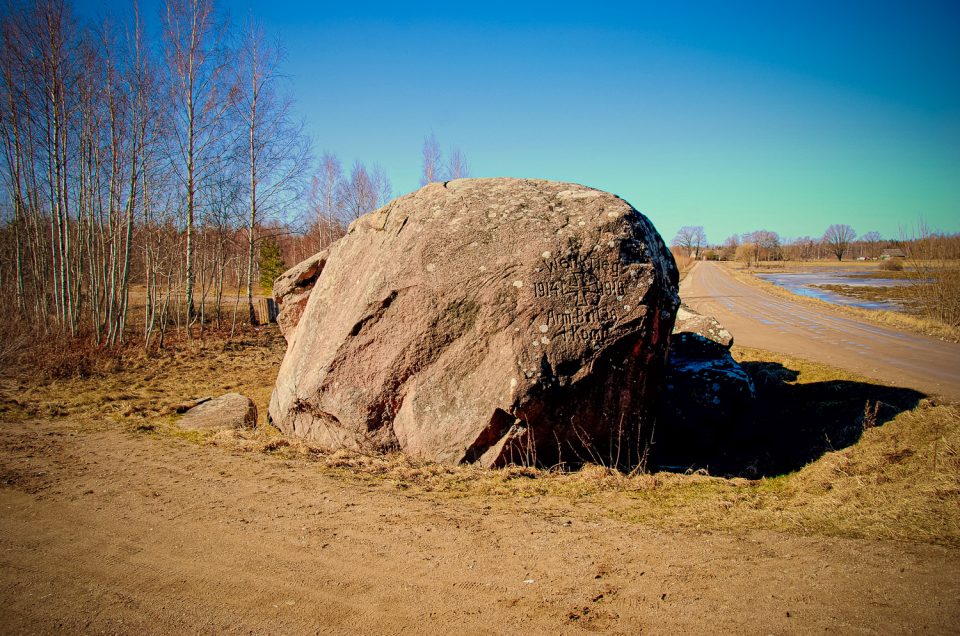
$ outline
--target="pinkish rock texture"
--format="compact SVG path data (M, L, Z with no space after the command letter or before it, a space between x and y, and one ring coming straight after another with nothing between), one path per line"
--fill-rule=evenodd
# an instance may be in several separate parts
M717 344L728 350L733 344L733 335L713 317L699 314L685 305L681 305L677 312L673 333L673 342L688 340L693 340L692 336L697 336Z
M464 179L427 186L353 222L347 235L332 247L289 344L270 403L269 417L280 429L328 447L373 450L400 449L411 455L449 463L507 464L599 461L635 464L649 442L678 300L676 264L649 220L614 195L573 184L517 179Z
M226 428L236 428L255 427L258 413L256 406L248 397L237 393L228 393L216 398L206 400L188 410L180 419L178 423L181 428L189 430L216 430Z
M314 285L326 262L328 251L324 250L295 265L277 278L273 286L273 296L278 308L277 323L282 334L289 341L302 315Z

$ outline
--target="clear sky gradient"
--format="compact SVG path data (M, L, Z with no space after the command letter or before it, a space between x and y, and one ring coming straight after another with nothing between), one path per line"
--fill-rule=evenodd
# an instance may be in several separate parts
M798 2L502 3L308 2L232 0L221 4L236 24L252 12L287 48L285 71L317 151L336 151L348 166L354 159L384 165L398 195L418 187L422 139L432 131L444 149L458 145L468 156L473 176L533 177L578 182L618 194L650 217L668 241L681 225L703 225L712 243L732 234L765 228L787 237L820 236L830 223L848 223L860 234L874 229L891 238L923 219L936 230L960 232L960 2ZM84 2L78 4L84 17L126 9L127 2ZM157 15L160 3L154 0L141 6Z

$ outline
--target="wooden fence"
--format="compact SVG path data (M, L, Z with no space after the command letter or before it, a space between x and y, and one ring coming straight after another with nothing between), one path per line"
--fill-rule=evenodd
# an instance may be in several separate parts
M256 324L267 324L276 322L276 319L279 312L276 302L271 298L260 298L254 300L254 315Z

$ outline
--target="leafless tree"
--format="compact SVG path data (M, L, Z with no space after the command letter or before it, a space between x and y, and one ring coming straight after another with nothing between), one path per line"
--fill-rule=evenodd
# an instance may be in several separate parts
M791 254L788 258L793 258L803 261L814 259L816 255L818 244L819 242L808 236L803 236L792 241L789 246Z
M824 235L823 240L829 247L832 253L837 257L838 261L842 261L843 256L847 251L850 244L856 236L855 232L849 225L843 224L834 224L829 226Z
M453 147L449 150L447 160L445 161L435 134L431 133L424 140L422 151L422 173L420 183L421 187L430 183L470 177L470 167L466 156L459 147Z
M928 226L927 222L921 219L917 228L908 233L902 227L897 245L906 252L908 266L905 270L912 280L911 291L921 312L934 320L953 327L960 327L960 271L957 267L957 262L960 257L960 234L946 234L935 231Z
M743 243L752 245L754 250L754 262L758 262L764 260L780 260L782 257L781 244L779 234L773 231L765 230L758 230L743 235Z
M267 41L261 28L251 20L244 33L239 51L235 84L237 88L236 107L248 138L246 162L249 171L248 190L248 240L246 293L251 324L255 319L253 300L253 265L258 244L257 229L259 224L269 215L275 215L301 196L304 178L309 164L309 148L300 124L294 121L291 111L292 100L279 94L279 66L282 56L279 45Z
M735 260L742 263L748 268L757 263L757 255L759 251L755 244L748 242L744 242L737 247L734 256Z
M385 205L393 198L392 189L392 184L383 167L378 163L374 163L370 175L371 185L373 192L373 198L371 211L379 208Z
M289 102L277 89L277 55L252 28L241 41L243 57L228 65L225 27L215 17L210 0L168 0L162 17L163 55L145 45L144 28L136 4L130 23L106 21L91 28L73 19L67 0L13 0L0 15L0 300L11 309L10 318L43 334L91 335L91 344L112 347L127 337L132 284L142 284L142 336L145 348L162 347L169 327L180 330L200 321L200 335L212 315L220 325L224 290L236 285L237 295L258 267L249 263L250 247L264 231L283 235L286 254L300 249L307 239L293 236L284 209L297 208L302 189L296 167L306 164L306 144L289 115ZM366 177L370 192L363 207L375 206L391 190L385 173L378 167Z
M883 236L877 231L870 231L861 236L859 240L863 247L863 256L870 258L875 258L879 257L881 246L883 242Z
M96 140L97 160L116 148L102 137L104 121L122 119L119 108L107 113L104 94L98 94L97 109L84 97L103 85L101 49L92 38L85 38L68 5L61 0L37 0L31 3L11 4L2 16L2 27L0 131L3 181L9 195L14 237L14 296L11 303L22 318L45 331L52 328L76 336L84 311L92 305L84 303L85 274L91 258L88 238L95 229L80 216L92 200L83 197L102 183L78 183L78 175L82 174L83 144ZM96 199L104 207L116 200Z
M736 252L740 245L740 240L739 235L735 234L728 237L724 242L721 252L721 258L724 260L734 260L736 256Z
M126 44L115 39L112 26L106 22L99 35L99 54L91 55L86 66L88 77L80 91L82 120L80 142L79 194L81 235L86 242L85 250L89 278L89 303L96 341L112 345L123 339L129 298L129 286L136 212L142 207L143 182L140 172L144 167L145 144L156 114L152 101L152 76L146 61L139 12L135 10L135 24ZM100 192L95 184L106 183L106 192Z
M215 13L213 0L166 0L163 29L166 67L169 75L167 84L170 92L170 129L173 133L172 157L185 191L186 262L185 287L188 332L194 309L194 232L200 209L198 193L220 168L224 154L222 143L229 132L227 114L235 99L235 87L229 76L230 60L226 43L226 26Z
M345 216L343 212L343 202L340 198L344 191L342 165L338 157L334 154L325 152L320 159L318 169L312 178L307 203L311 218L311 224L315 224L320 238L318 250L324 248L342 235L342 222Z
M441 172L442 162L442 154L435 135L432 133L425 138L422 150L422 173L420 184L422 186L442 180Z
M5 221L14 230L14 249L10 251L14 262L11 269L15 288L15 303L21 319L31 318L45 327L48 315L47 295L41 289L46 250L43 244L44 235L39 207L35 156L31 120L34 93L30 91L32 58L27 13L23 8L19 13L12 6L2 22L2 50L0 56L2 103L0 110L0 133L3 145L4 186L10 202Z
M351 172L350 179L342 182L340 187L339 198L342 202L347 221L351 222L374 208L375 194L368 170L362 162L355 160Z
M449 150L446 168L446 179L450 180L470 177L470 168L466 157L459 147L455 147Z
M676 234L671 244L676 247L680 247L688 251L695 259L699 259L701 248L707 244L706 235L703 226L683 226Z
M345 221L350 222L369 212L373 211L387 203L391 197L392 186L389 179L381 166L375 164L370 172L361 161L355 161L351 173L350 179L342 182L340 186L339 198L343 203L343 207L346 217Z

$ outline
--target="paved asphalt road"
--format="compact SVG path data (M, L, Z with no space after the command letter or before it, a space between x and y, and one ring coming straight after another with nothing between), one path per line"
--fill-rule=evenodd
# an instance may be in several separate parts
M733 335L737 344L789 354L847 369L892 385L911 388L954 400L960 400L960 345L863 322L840 313L775 296L736 279L721 264L702 262L696 264L681 285L680 294L684 302L698 312L716 317Z

